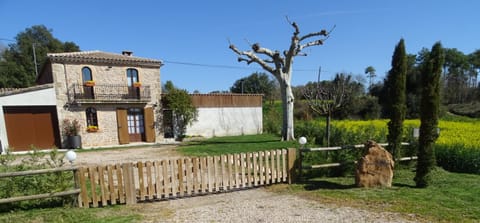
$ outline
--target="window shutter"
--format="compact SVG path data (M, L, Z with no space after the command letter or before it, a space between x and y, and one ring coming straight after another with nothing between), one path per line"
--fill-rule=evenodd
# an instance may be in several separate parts
M148 107L144 109L144 113L145 117L144 119L145 123L144 122L145 130L145 138L146 142L155 142L155 127L153 107Z
M128 130L127 115L127 110L123 108L118 108L116 114L117 112L117 120L118 134L119 144L126 144L130 143Z

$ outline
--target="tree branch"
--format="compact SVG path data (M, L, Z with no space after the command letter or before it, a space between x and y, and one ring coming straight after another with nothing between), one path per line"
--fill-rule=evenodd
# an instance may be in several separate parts
M293 26L295 30L293 34L295 36L296 36L300 33L298 25L294 22L291 22L288 17L287 15L286 18L286 19L289 24Z
M258 64L264 69L273 74L275 74L275 70L270 66L267 64L272 62L270 61L261 59L252 51L241 51L232 44L230 44L229 48L233 51L238 55L239 55L238 62L246 61L248 65L249 64L253 62L257 63Z
M323 45L324 40L323 39L319 39L319 40L312 41L305 44L299 46L297 50L298 51L297 54L301 52L300 51L304 49L305 48L312 46L321 45Z
M309 38L317 36L323 36L328 38L333 31L336 27L336 25L334 25L331 30L327 32L325 29L320 31L321 32L316 32L310 33L301 37L300 40L301 41L302 41Z
M274 52L271 50L270 49L261 47L259 43L256 43L252 45L252 50L256 53L263 54L268 56L273 59L274 55Z

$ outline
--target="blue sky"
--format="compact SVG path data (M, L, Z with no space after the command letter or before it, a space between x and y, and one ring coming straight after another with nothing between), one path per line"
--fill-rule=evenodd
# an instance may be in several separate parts
M472 0L451 1L443 0L410 0L396 1L374 0L299 1L271 0L217 1L213 0L195 1L176 0L172 1L149 1L145 0L127 1L120 0L112 1L85 0L79 1L62 1L58 0L40 1L0 0L0 39L0 43L5 45L11 43L4 39L14 39L16 34L33 25L42 24L53 30L53 35L63 41L72 41L78 44L82 50L97 50L119 53L123 50L131 50L137 56L163 60L165 64L161 69L161 81L171 80L177 86L191 91L198 90L204 94L215 90L227 90L236 80L263 69L253 64L238 63L236 55L228 48L228 39L243 51L249 49L248 43L260 42L262 46L283 51L287 48L293 29L286 21L285 15L300 26L301 35L337 26L325 45L306 49L307 57L297 57L294 64L293 85L300 85L316 79L318 67L322 66L322 79L331 79L336 72L345 72L363 76L366 66L373 66L377 71L377 81L382 79L390 67L393 50L400 38L405 38L407 53L416 53L424 47L430 48L437 41L441 41L444 47L455 48L467 54L480 48L480 1ZM179 63L210 65L215 66L193 66Z

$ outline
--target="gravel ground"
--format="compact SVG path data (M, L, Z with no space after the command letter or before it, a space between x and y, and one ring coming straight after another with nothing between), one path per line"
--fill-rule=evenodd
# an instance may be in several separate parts
M296 196L269 192L261 188L218 194L152 203L142 204L138 204L140 213L145 217L145 222L247 222L251 223L284 222L412 222L395 213L384 212L378 213L347 207L336 207Z

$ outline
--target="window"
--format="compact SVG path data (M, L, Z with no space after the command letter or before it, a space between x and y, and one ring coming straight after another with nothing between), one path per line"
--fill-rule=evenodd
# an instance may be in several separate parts
M90 107L86 109L86 113L87 127L92 126L94 126L98 128L97 114L97 110L95 108L91 107Z
M129 108L128 111L127 122L128 120L128 128L129 134L143 134L144 132L144 119L143 110L140 108Z
M136 69L130 68L128 69L127 70L127 83L129 87L132 87L134 82L139 82L138 71Z
M82 70L83 88L84 98L89 99L93 99L94 97L94 90L93 85L94 87L95 83L93 80L91 69L87 67L83 67Z
M87 67L83 67L82 70L82 78L84 83L88 81L92 81L93 79L91 69Z

